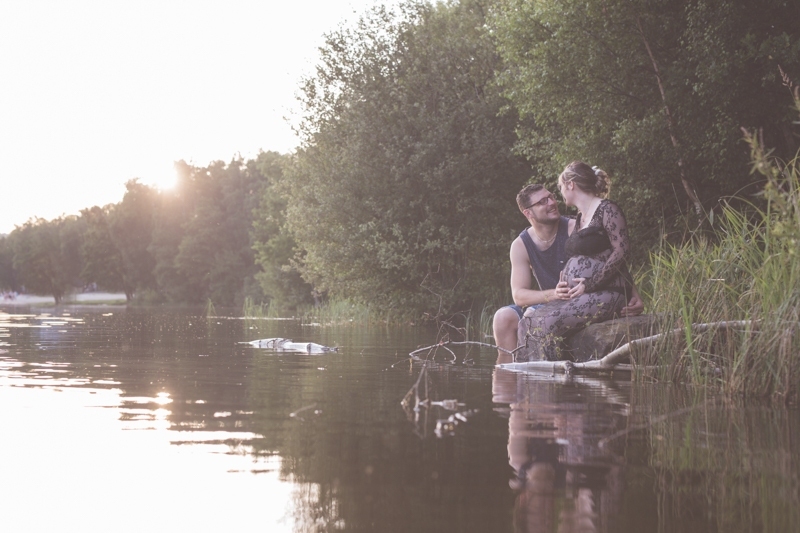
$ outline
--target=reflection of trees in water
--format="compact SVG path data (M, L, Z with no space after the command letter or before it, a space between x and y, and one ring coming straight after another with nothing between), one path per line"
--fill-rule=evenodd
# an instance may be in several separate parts
M654 470L658 500L659 532L703 531L746 532L754 531L775 532L796 531L800 522L800 420L796 409L774 408L768 405L731 404L728 400L711 401L697 397L689 390L642 387L637 390L653 408L652 416L662 418L648 430L652 450L650 462ZM664 416L678 410L686 411L682 416Z
M496 369L493 381L493 401L510 407L496 409L509 415L508 457L515 476L509 483L517 492L514 514L514 530L529 532L548 531L572 532L613 531L613 520L618 513L623 491L623 455L614 449L614 443L601 449L599 441L626 426L629 409L630 385L592 379L538 380L529 375Z
M491 413L487 371L449 365L429 365L429 395L433 401L456 397L464 398L470 408L477 397L482 403L480 426L472 421L459 428L456 437L435 438L433 430L436 420L450 412L436 405L424 410L419 427L408 421L398 402L418 376L420 364L400 364L388 373L383 362L344 354L332 359L301 357L315 367L321 364L330 365L329 369L310 372L276 357L252 358L250 376L250 407L254 412L252 430L263 437L251 442L253 455L274 454L281 457L280 478L297 486L292 492L292 507L288 515L298 524L296 531L335 531L341 526L348 531L505 531L497 525L508 525L508 490L502 490L507 477L505 457L498 453L505 441L505 424ZM314 403L318 407L301 411L295 418L288 415Z

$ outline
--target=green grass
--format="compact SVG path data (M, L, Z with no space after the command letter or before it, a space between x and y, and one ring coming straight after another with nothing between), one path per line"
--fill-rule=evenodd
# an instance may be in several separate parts
M753 170L766 180L759 204L738 199L736 209L729 202L722 205L716 216L708 216L713 229L693 232L681 245L664 244L651 254L650 269L645 273L641 287L654 313L663 314L663 331L684 327L684 335L664 338L649 354L640 354L642 363L661 366L655 378L718 386L730 393L771 397L784 401L797 400L800 387L800 251L800 159L784 162L774 160L756 137L747 135L752 150ZM701 334L691 332L690 324L723 322L733 320L750 320L752 325L735 329L712 329Z
M299 309L298 313L302 318L304 322L314 322L326 325L336 325L354 323L356 324L367 325L374 322L384 321L372 313L369 306L362 304L354 303L348 300L330 300L318 306L311 306ZM385 321L389 321L391 317L387 316Z

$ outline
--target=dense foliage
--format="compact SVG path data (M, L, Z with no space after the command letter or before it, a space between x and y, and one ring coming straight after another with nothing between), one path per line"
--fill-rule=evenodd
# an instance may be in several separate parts
M552 184L564 164L579 158L607 169L615 183L611 193L625 209L641 262L665 229L672 243L679 246L685 222L703 221L712 234L724 200L737 194L745 198L764 189L765 177L749 173L750 153L740 130L759 131L762 146L775 147L772 155L790 161L800 145L783 84L800 78L800 19L795 1L725 2L706 0L592 0L551 2L520 0L453 0L435 3L409 0L392 8L376 6L327 35L316 70L300 87L302 145L292 155L264 152L252 161L213 162L204 168L178 162L179 184L174 190L158 191L132 179L120 203L83 210L80 217L30 221L0 240L0 288L52 293L57 299L85 285L123 292L131 299L153 302L236 305L248 300L288 310L328 295L416 316L448 314L506 300L508 281L508 245L524 224L514 202L515 194L527 180ZM750 198L759 208L765 207L764 197ZM742 210L747 203L728 202L723 204Z
M664 337L657 348L645 354L670 379L703 383L719 381L732 392L769 396L788 402L800 398L800 367L796 362L800 348L800 254L800 155L785 163L771 155L758 136L748 132L746 137L750 145L754 170L767 181L763 191L765 207L742 210L726 204L714 221L716 232L713 242L700 232L679 245L664 244L654 252L643 288L663 317L661 327L667 331L678 327L681 335ZM737 327L712 328L710 332L694 333L691 324L717 324L733 320L739 321ZM800 86L794 92L796 109L800 118Z
M301 260L301 252L286 225L287 195L287 185L284 177L285 169L289 164L290 159L273 152L262 154L256 162L257 169L264 178L263 189L258 206L256 210L251 233L256 263L259 269L255 276L272 309L283 311L295 310L300 304L311 304L317 295L312 286L304 281L295 265Z
M795 79L800 78L800 12L795 1L740 2L648 0L568 0L557 2L500 0L494 18L499 49L509 67L500 75L507 95L521 114L519 146L541 173L554 181L565 163L578 158L601 166L616 180L611 193L623 203L637 242L645 247L658 237L660 224L672 224L680 213L711 210L722 196L755 193L748 170L749 149L741 140L741 127L763 128L765 139L781 156L791 158L799 145L791 130L792 117L781 87L779 65Z
M289 174L292 201L288 207L288 225L305 251L302 274L318 288L383 308L432 312L468 307L504 293L509 232L518 218L513 197L529 175L529 168L513 152L515 116L498 114L506 103L492 82L500 63L485 25L485 1L446 4L406 3L398 14L381 7L367 13L355 28L341 29L328 35L316 76L305 81L302 99L305 108L304 143Z
M43 293L52 295L57 303L78 283L81 269L80 254L81 241L80 220L76 217L63 217L52 221L37 218L27 222L8 237L13 256L12 262L15 282L33 293Z

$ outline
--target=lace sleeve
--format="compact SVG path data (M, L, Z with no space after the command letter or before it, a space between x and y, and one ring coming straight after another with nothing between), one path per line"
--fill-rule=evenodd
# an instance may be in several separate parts
M606 200L598 207L598 212L593 219L599 216L609 238L611 246L611 253L602 269L585 281L586 292L592 292L598 290L618 276L627 272L627 260L630 254L630 245L626 220L621 208L614 202Z

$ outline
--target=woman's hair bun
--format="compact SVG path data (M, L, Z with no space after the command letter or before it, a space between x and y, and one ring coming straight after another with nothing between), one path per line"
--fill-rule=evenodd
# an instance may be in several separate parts
M580 161L572 161L565 169L562 173L560 179L574 182L582 191L601 196L606 196L610 190L611 181L607 173L603 170L596 166L592 167L585 163Z
M592 168L596 178L596 192L601 195L604 195L608 193L610 188L610 179L605 171L596 166L592 167Z

